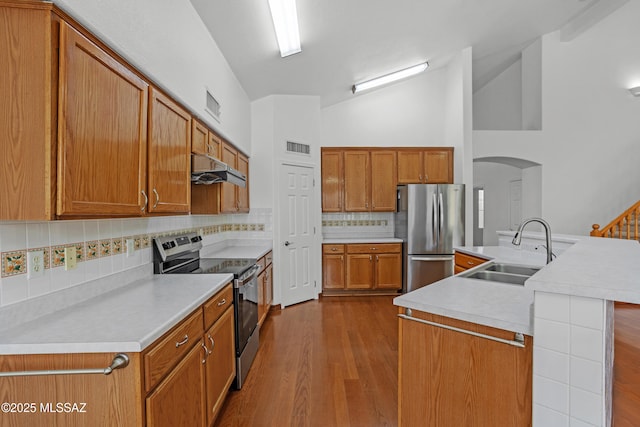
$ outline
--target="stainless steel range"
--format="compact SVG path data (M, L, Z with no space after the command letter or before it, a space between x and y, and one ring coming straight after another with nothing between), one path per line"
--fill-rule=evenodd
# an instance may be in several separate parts
M160 237L154 238L154 274L218 274L231 273L234 277L234 303L235 325L236 372L235 388L240 389L244 381L257 352L259 344L258 311L258 299L257 278L260 268L255 259L211 258L201 258L202 238L196 233L188 233L181 235Z

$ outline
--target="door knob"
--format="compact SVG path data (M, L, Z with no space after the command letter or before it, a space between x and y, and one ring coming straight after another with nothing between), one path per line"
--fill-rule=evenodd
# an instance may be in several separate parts
M286 246L288 246L292 244L293 243L289 241L285 241L284 244Z

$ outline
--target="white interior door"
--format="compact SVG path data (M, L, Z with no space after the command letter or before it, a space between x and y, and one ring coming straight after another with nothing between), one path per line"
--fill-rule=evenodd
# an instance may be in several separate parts
M280 195L279 210L280 214L279 223L282 265L281 286L281 306L283 307L312 299L316 297L312 268L314 256L314 223L313 219L315 210L314 187L313 183L314 171L313 167L283 164L280 170L279 191Z

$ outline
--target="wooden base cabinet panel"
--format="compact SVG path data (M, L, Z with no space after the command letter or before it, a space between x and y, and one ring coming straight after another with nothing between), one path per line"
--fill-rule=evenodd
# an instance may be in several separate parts
M63 426L68 427L107 426L139 427L144 425L143 401L139 379L141 374L141 360L138 353L126 353L129 357L129 365L110 374L55 375L9 377L0 379L0 394L3 398L2 402L12 402L17 404L34 403L26 411L4 412L0 413L0 426ZM81 369L105 368L111 364L116 353L87 353L81 354L11 355L0 356L0 372L34 370ZM69 402L71 406L64 406L64 402ZM58 401L63 405L58 407Z
M484 263L489 261L487 259L470 255L462 252L456 251L455 254L455 262L454 273L456 274L467 270L476 266Z
M206 409L207 425L212 425L223 404L228 391L236 375L235 354L234 315L232 307L229 307L226 311L207 332L205 335L205 342L210 353L206 358L205 368L206 382Z
M400 290L402 287L402 253L383 253L375 255L376 283L376 288L381 289Z
M346 259L346 289L374 289L374 272L373 267L374 265L373 256L369 254L347 254Z
M383 291L400 290L402 286L402 267L401 244L392 243L370 244L323 244L323 290L332 291L374 291L378 290Z
M399 323L399 426L431 426L435 427L460 426L531 426L532 420L532 338L525 335L525 349L495 341L400 318ZM513 341L514 333L413 310L412 316L418 318L477 332Z
M204 346L196 344L160 385L149 396L146 400L147 427L205 427L205 414L203 410L205 402L205 389L204 362L208 351Z
M273 296L273 276L272 253L271 251L267 254L258 260L258 264L261 268L261 272L258 276L258 325L262 326L268 315L272 304Z

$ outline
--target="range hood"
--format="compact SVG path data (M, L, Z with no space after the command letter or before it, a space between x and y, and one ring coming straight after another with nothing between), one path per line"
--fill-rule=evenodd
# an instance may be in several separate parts
M242 187L246 187L246 175L215 158L206 155L198 154L191 154L191 161L192 170L191 175L191 183L207 185L222 182L227 182Z

